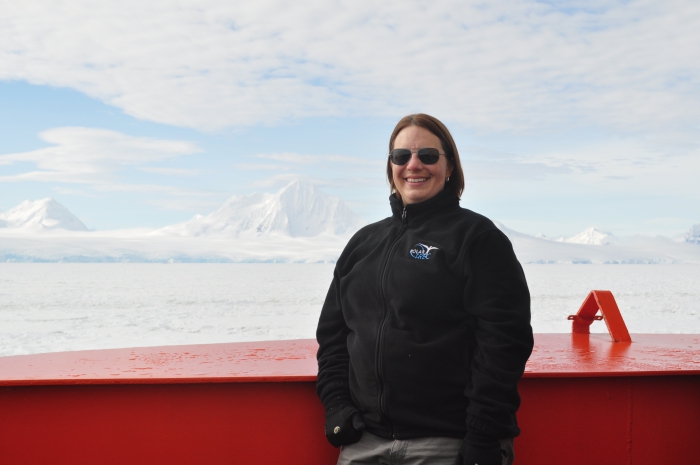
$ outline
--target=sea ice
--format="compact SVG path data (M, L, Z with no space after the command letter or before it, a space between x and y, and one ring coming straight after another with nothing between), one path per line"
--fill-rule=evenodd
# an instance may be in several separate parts
M0 356L71 350L282 339L313 338L320 309L332 277L333 264L136 264L0 263ZM631 333L700 333L700 265L686 264L664 265L538 265L524 265L532 297L532 322L535 332L570 332L570 323L565 317L576 312L588 292L593 289L607 289L613 292ZM597 321L592 328L592 332L606 332L605 325Z

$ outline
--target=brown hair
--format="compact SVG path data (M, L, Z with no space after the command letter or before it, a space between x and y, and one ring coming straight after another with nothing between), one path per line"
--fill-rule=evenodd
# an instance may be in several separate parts
M449 131L445 125L435 117L425 114L420 113L406 116L399 121L392 132L389 143L389 153L394 147L395 140L400 131L409 126L416 126L424 128L434 134L440 141L449 164L453 170L448 181L445 185L445 189L449 190L455 197L460 198L464 188L464 178L457 148L455 143ZM396 193L396 187L393 180L391 161L387 158L387 177L391 189L391 193Z

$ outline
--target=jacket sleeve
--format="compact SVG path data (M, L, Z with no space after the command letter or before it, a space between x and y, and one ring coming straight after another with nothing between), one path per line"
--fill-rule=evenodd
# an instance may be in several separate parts
M347 338L349 330L345 322L340 302L340 280L336 266L334 277L323 305L317 329L316 335L319 346L317 354L318 368L317 392L327 412L333 410L342 405L352 404L349 389L349 356L347 346Z
M464 293L464 304L469 317L473 337L470 341L470 354L471 382L464 391L469 401L467 409L467 428L498 439L517 436L520 432L515 415L520 403L517 384L524 371L525 364L533 349L533 336L530 321L530 296L525 277L508 238L499 230L493 229L482 233L470 241L466 249L464 265L467 280Z

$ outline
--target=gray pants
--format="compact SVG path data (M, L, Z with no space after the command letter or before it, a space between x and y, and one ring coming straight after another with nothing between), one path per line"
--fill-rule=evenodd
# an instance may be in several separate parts
M432 437L401 440L386 439L380 438L365 431L358 443L342 446L337 465L454 465L462 442L461 439L441 437ZM513 460L513 438L501 441L501 447L508 452L508 457L504 458L503 465L511 465Z

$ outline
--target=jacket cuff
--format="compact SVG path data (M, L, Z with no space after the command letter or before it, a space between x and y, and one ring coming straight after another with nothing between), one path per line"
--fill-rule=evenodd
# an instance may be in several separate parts
M517 437L520 433L520 429L515 425L510 425L504 426L491 424L483 421L471 415L467 415L467 431L474 431L481 434L499 439L503 439ZM514 418L512 422L516 422Z
M465 439L466 442L480 449L491 448L500 444L499 439L493 436L487 435L475 430L468 430Z
M332 412L346 406L350 405L354 406L353 402L348 397L342 396L334 396L324 402L324 408L326 413Z

